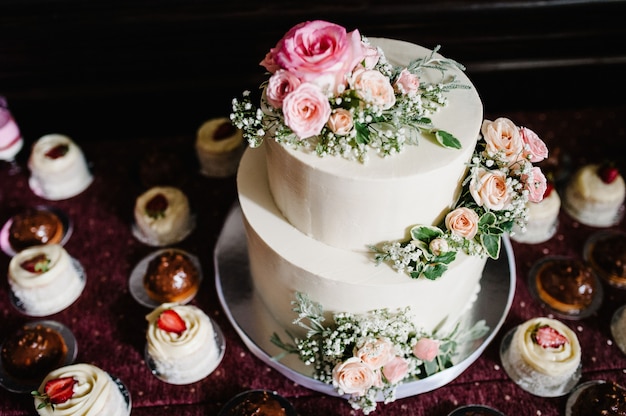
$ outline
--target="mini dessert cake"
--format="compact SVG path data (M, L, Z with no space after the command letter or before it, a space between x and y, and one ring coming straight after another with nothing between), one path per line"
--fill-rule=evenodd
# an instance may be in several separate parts
M65 230L61 219L53 212L47 209L34 208L30 207L15 215L11 219L11 224L9 228L8 241L11 247L17 252L29 247L37 245L54 244L60 244L63 238Z
M199 288L200 280L200 272L196 266L192 261L183 251L173 249L169 249L161 252L152 259L148 264L143 279L143 285L149 297L159 303L175 302L182 303L189 302L196 294Z
M568 399L568 406L567 416L626 416L626 391L623 387L612 381L593 381L583 384L575 393L576 397L570 407L570 400Z
M0 354L5 370L14 377L23 380L40 380L52 370L62 365L65 359L68 349L62 336L58 331L44 325L38 324L33 326L25 325L6 339L3 344Z
M581 349L577 336L571 329L558 320L544 317L531 319L518 326L513 333L508 350L501 354L502 363L509 376L522 388L538 396L547 397L554 397L566 394L577 382L580 377Z
M178 242L185 238L191 231L194 225L187 196L178 188L167 186L157 186L147 190L137 198L134 209L135 227L135 234L141 241L154 246L163 246Z
M534 289L539 300L555 311L567 315L575 315L580 314L590 307L600 294L600 286L591 268L580 260L562 257L546 258L537 264L531 272L531 284Z
M18 253L10 260L8 274L8 281L19 309L26 314L32 316L45 316L59 312L72 304L80 295L84 289L85 283L73 261L65 249L57 244L30 247Z
M620 220L623 213L623 205L626 193L626 187L622 176L616 168L606 164L590 164L582 167L573 175L565 190L564 207L573 218L586 225L597 227L608 227L614 225Z
M42 137L34 143L28 164L31 173L29 184L35 194L49 200L60 200L70 198L83 192L93 181L93 177L87 166L83 152L69 137L58 134L50 134Z
M0 96L0 160L12 161L22 148L24 142L18 126L8 108L6 100L4 97Z
M217 343L215 330L211 320L202 310L195 306L166 303L158 307L146 316L148 323L146 352L150 366L158 378L170 384L190 384L207 377L218 366L222 355L221 346Z
M590 237L585 248L585 258L602 279L611 285L618 288L626 287L626 234L618 231L608 231L598 233Z
M231 399L220 412L218 416L247 416L251 415L268 416L296 416L296 411L293 407L287 400L275 393L267 390L252 390L240 394Z
M131 412L130 397L125 389L105 371L92 364L81 363L62 367L52 371L44 378L38 390L37 394L33 393L35 410L39 416L128 416Z
M207 121L198 129L196 141L196 150L201 169L201 173L210 177L225 177L233 175L236 173L239 161L245 148L242 131L234 127L227 117L211 119Z
M549 185L541 202L527 202L528 214L528 221L524 229L521 228L516 224L513 229L514 233L511 234L511 239L521 243L535 244L544 242L550 239L555 233L558 227L558 217L561 205L561 200L554 186Z

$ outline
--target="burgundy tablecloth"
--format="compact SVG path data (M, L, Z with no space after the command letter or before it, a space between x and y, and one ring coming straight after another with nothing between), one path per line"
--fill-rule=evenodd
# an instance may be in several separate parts
M16 172L5 163L0 163L0 220L2 224L23 207L40 204L47 204L64 210L73 222L74 231L66 246L68 252L83 264L87 277L86 288L79 300L66 310L50 317L67 325L78 339L78 361L93 363L119 377L131 392L134 415L215 415L229 398L246 389L265 388L278 391L293 403L301 416L356 414L344 400L326 396L299 386L264 364L247 350L227 320L216 294L212 260L213 248L227 213L236 199L235 178L211 179L198 174L193 147L194 136L182 136L168 139L144 137L128 140L92 141L74 137L84 151L95 176L94 182L85 192L68 200L52 202L37 197L30 191L25 161L35 137L29 137L18 159L20 171ZM152 376L143 359L146 308L136 302L128 291L128 278L135 264L154 249L136 240L131 232L132 212L135 198L150 185L167 183L181 187L187 194L197 218L197 227L191 235L177 246L197 255L201 261L205 278L200 292L194 302L217 321L225 333L227 344L224 360L214 373L200 382L184 386L167 385ZM502 329L481 357L454 381L434 391L380 406L376 414L444 416L460 405L475 403L491 405L509 415L555 416L564 414L565 398L538 398L524 391L511 382L501 366L498 350L502 335L511 328L529 318L546 314L528 293L526 280L529 269L534 262L550 253L581 257L584 240L597 230L575 223L562 211L557 235L548 242L538 245L513 244L516 259L517 283L513 305ZM571 167L608 158L618 161L624 173L626 158L619 151L626 139L626 108L518 112L504 115L536 131L560 157L562 165ZM605 299L597 314L579 321L566 321L578 334L583 350L583 380L609 379L626 384L626 358L611 341L609 322L613 312L626 301L626 291L606 288ZM9 301L7 280L4 276L0 282L0 340L4 338L23 323L34 319L20 314ZM0 414L4 416L33 415L35 410L29 395L19 395L0 389ZM0 272L8 269L10 257L0 252ZM623 221L615 228L626 229Z

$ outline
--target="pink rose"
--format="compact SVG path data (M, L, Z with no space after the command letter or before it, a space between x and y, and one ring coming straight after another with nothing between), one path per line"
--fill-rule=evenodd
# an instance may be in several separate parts
M265 67L267 71L271 73L275 73L278 69L280 69L279 65L274 61L273 49L268 52L264 58L260 63L261 66Z
M525 127L520 128L520 133L525 146L524 156L529 158L530 162L536 163L541 161L548 157L548 149L546 145L538 136L535 132Z
M298 24L290 29L271 51L273 61L281 67L293 73L304 82L311 82L316 84L326 92L338 92L347 82L346 76L365 58L366 52L358 30L348 33L344 27L324 21L317 20ZM265 59L267 62L271 64L272 60Z
M486 153L491 156L499 155L511 163L515 162L523 157L524 143L521 137L519 129L511 120L504 118L499 118L494 121L484 120L481 129L486 145Z
M296 89L301 83L299 79L289 72L281 69L279 69L270 77L266 89L266 97L269 103L276 108L281 108L284 99L288 94Z
M349 110L344 109L340 108L333 111L329 118L327 125L333 133L343 136L348 135L353 128L353 119L352 115Z
M521 179L524 183L525 189L529 190L529 201L537 203L542 201L545 192L547 188L547 180L543 173L539 167L532 167L530 175L523 175Z
M379 107L383 109L390 109L395 103L395 93L390 83L388 78L378 71L374 70L361 70L355 72L353 87L359 97L365 102Z
M431 253L437 256L447 252L449 251L449 246L447 241L443 238L434 238L429 244L429 249Z
M296 89L286 96L283 101L283 112L286 125L302 140L318 135L322 130L329 118L331 113L331 107L327 98L315 84L304 83L299 85Z
M392 343L384 339L376 339L365 343L362 347L358 349L354 355L360 359L364 363L374 370L379 369L390 361L394 356L394 349Z
M395 90L405 95L412 95L416 94L419 88L420 83L418 77L409 71L405 67L401 72L394 85Z
M365 69L373 69L379 61L380 57L380 53L377 47L370 45L364 44L363 49L364 47L364 51L365 57L364 55L363 65Z
M369 388L380 385L380 373L376 372L356 357L351 357L345 361L336 365L332 371L333 385L337 388L344 394L353 394L361 396L365 394Z
M439 348L440 342L429 338L421 338L413 347L413 354L419 359L425 361L431 361L436 358L436 357L439 352Z
M512 199L508 191L506 182L507 178L503 172L498 170L493 171L480 168L475 171L470 182L469 187L470 192L476 203L480 206L484 206L489 209L498 211L503 209L511 203Z
M403 357L395 356L391 361L383 366L382 373L389 383L393 384L397 383L403 379L407 375L408 371L408 363Z
M460 207L448 213L445 219L445 227L450 230L452 234L462 237L469 240L474 238L478 230L479 215L474 210L464 207Z

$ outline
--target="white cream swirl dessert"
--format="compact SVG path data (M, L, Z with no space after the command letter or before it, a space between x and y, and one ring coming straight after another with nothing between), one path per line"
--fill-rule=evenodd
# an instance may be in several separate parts
M525 229L521 229L519 226L515 225L513 229L514 233L510 236L513 240L521 243L534 244L545 242L551 238L555 233L558 226L558 217L561 206L561 200L556 190L552 188L545 193L541 202L527 202L528 214L528 220Z
M142 240L151 245L160 246L171 244L179 241L186 237L193 227L189 204L187 196L178 188L169 186L156 186L147 190L136 199L134 210L134 215L138 236Z
M8 274L8 281L19 308L26 314L32 316L47 316L58 312L70 306L81 294L85 285L85 281L79 273L67 251L60 244L47 244L30 247L19 252L10 260Z
M571 383L573 376L575 379L581 360L581 349L577 336L569 327L557 320L544 317L529 320L518 326L511 340L510 348L506 357L507 362L502 364L507 365L512 377L519 385L540 396L552 396L568 393L560 390L563 386Z
M158 307L146 316L148 323L146 352L154 373L160 379L171 384L189 384L200 380L206 377L216 368L220 361L220 348L217 343L212 322L208 316L198 307L191 305L182 305L174 303L165 303Z
M117 416L128 416L131 412L130 397L125 396L120 387L107 372L93 365L81 363L63 367L52 371L43 380L34 399L35 407L39 416L94 416L98 415Z

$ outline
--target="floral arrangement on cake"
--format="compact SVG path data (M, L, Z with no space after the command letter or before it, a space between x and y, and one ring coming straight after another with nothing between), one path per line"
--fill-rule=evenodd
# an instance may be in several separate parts
M384 243L380 247L371 246L378 264L386 262L398 271L405 272L413 278L437 279L446 271L448 266L456 257L457 252L462 251L470 255L487 256L495 259L499 257L502 235L511 231L515 223L523 230L528 220L527 202L541 202L547 188L547 180L541 169L533 164L544 160L548 155L548 148L535 132L525 127L519 127L507 118L499 118L493 121L484 120L481 129L481 135L469 165L469 171L464 181L460 198L439 226L417 225L410 229L410 239Z
M232 105L231 122L240 129L251 147L258 147L266 137L273 137L277 142L315 150L319 156L333 155L366 162L368 149L374 148L383 157L403 151L404 146L418 144L418 137L423 134L432 135L443 147L460 148L460 142L451 134L433 127L429 116L448 103L444 94L453 89L470 87L459 83L454 76L445 76L450 68L465 69L458 63L435 54L440 47L435 48L429 56L415 60L405 67L395 67L387 61L382 50L375 47L356 30L348 33L343 26L319 20L299 24L290 29L260 63L270 74L269 79L261 84L260 107L253 103L250 91L245 91L241 99L234 99ZM441 72L441 81L437 83L422 82L419 75L427 68Z
M482 320L462 332L458 324L447 334L427 333L416 327L411 318L410 308L397 311L375 310L363 315L335 313L331 325L324 325L324 312L321 305L312 301L304 294L296 293L296 300L292 302L298 315L295 323L308 330L306 338L300 339L291 335L291 343L284 343L276 333L271 341L288 353L295 353L307 365L313 366L313 378L332 385L340 395L348 395L351 406L368 414L377 408L377 397L381 394L385 404L394 401L397 387L403 383L425 378L452 366L459 346L486 336L489 329Z

